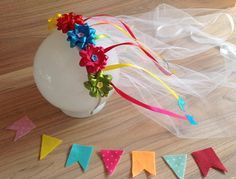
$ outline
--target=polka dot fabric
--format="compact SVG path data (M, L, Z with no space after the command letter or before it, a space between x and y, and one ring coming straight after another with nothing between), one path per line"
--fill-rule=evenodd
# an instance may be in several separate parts
M105 150L101 150L99 153L103 162L107 172L110 176L114 173L115 169L116 168L121 157L124 152L123 150L111 150L103 149Z
M184 179L185 171L186 168L187 154L178 154L176 155L167 155L163 156L163 158L166 162L176 175L179 179Z

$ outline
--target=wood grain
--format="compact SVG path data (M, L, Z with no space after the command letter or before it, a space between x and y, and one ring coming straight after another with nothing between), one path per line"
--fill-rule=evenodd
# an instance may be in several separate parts
M86 15L90 15L98 13L108 13L113 15L130 14L147 11L164 2L180 7L192 7L225 8L235 5L233 0L186 0L182 1L176 0L99 0L95 1L91 0L42 0L38 1L30 0L0 0L0 20L1 24L0 29L0 138L0 178L14 178L18 179L39 178L64 178L69 179L73 178L90 179L95 179L106 178L103 165L97 154L94 154L88 172L83 173L77 164L72 167L66 168L64 166L71 143L77 143L95 146L96 151L103 148L120 148L127 151L112 178L130 178L130 169L131 167L129 151L136 150L156 150L157 176L151 178L170 179L175 178L174 174L169 169L160 157L163 155L173 153L185 153L189 154L195 150L212 146L225 164L229 171L225 176L216 170L210 170L208 178L217 179L231 178L236 175L236 142L234 138L197 140L177 138L163 128L139 113L134 107L119 97L114 94L105 109L97 115L88 119L76 119L66 116L59 110L55 108L45 101L38 91L34 83L32 72L33 57L39 45L48 33L46 19L57 12L62 12L74 11ZM11 142L15 133L4 129L4 128L20 117L26 114L33 120L37 127L28 135L16 142ZM63 140L63 144L59 147L44 160L39 162L38 158L41 138L41 134L48 134L59 138ZM189 155L186 174L186 178L191 179L196 179L201 178L199 171L193 160ZM135 178L149 178L143 173Z

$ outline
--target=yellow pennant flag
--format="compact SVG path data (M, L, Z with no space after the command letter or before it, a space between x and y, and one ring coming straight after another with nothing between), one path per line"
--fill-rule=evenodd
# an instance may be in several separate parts
M155 176L156 174L155 156L155 152L147 151L132 151L132 176L134 177L141 173L144 170L151 174Z
M57 138L53 137L43 134L42 139L41 145L40 160L42 160L43 159L57 147L62 143L62 140L61 140Z

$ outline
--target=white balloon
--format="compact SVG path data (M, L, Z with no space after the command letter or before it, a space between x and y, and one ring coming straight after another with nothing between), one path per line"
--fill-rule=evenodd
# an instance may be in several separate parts
M87 76L87 72L85 67L80 67L79 62L81 58L79 54L79 50L76 48L70 48L68 40L66 42L67 36L59 31L55 31L47 37L42 43L39 48L35 56L34 63L34 78L37 86L42 95L53 105L59 108L66 114L70 116L82 118L83 117L87 117L97 113L105 106L106 101L108 97L103 97L101 101L97 98L89 96L89 91L84 87L83 83L88 80ZM118 64L118 57L115 50L111 50L106 54L110 57L107 64ZM98 40L96 45L106 47L112 45L112 41L106 38ZM119 77L119 70L107 72L113 76L113 82L117 81ZM98 35L100 33L97 31Z

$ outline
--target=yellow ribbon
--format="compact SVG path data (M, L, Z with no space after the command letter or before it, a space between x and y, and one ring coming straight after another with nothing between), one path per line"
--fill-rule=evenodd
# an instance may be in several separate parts
M176 94L176 92L169 87L166 83L157 76L151 72L146 69L136 65L132 64L113 64L115 65L111 65L104 67L106 68L102 70L105 71L113 70L121 68L130 67L142 70L160 82L174 97L175 97L178 101L180 97Z
M57 19L61 17L63 15L58 13L52 17L48 19L48 29L50 30L54 30L52 29L56 28L57 23Z
M99 40L105 38L110 38L108 35L104 34L100 34L96 36L95 40Z

